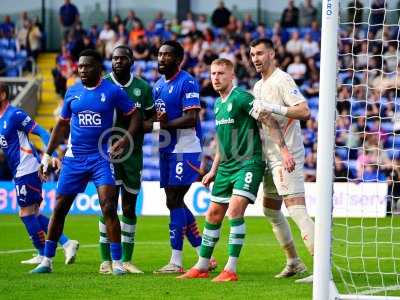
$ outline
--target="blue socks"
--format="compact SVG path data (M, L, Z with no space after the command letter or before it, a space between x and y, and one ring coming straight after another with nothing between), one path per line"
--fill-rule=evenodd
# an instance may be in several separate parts
M21 217L22 222L23 222L30 237L34 246L38 251L40 256L44 254L45 242L45 232L42 228L36 216L34 215L28 215L30 216Z
M184 230L186 226L186 218L185 209L183 208L176 208L170 210L170 222L169 226L170 232L170 242L172 249L182 251L183 248L183 244Z
M41 214L40 213L37 217L38 220L40 224L42 229L47 233L48 230L49 218ZM60 245L64 245L69 239L68 237L63 234L60 237L59 241Z
M121 243L115 243L111 242L110 244L110 248L111 256L112 260L115 261L121 260L122 254L122 248Z
M45 256L49 258L53 258L55 255L56 250L57 246L57 243L53 241L49 240L46 240L45 244L44 255Z
M186 227L185 234L191 245L195 248L201 245L202 239L195 219L191 211L185 206L184 208L185 212L187 226Z

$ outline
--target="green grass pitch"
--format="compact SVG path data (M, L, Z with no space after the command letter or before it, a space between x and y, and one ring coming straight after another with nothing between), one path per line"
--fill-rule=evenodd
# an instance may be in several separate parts
M246 218L247 233L238 268L239 281L228 283L214 283L207 279L179 281L171 275L153 275L153 270L167 263L170 255L167 217L139 217L138 221L134 261L145 273L144 275L129 275L120 277L98 274L99 256L97 244L98 238L97 218L93 216L67 216L65 231L69 237L79 240L81 247L75 264L66 266L63 262L63 252L59 248L54 264L53 274L32 275L27 273L33 266L19 264L21 260L31 257L33 251L10 253L10 250L24 250L32 248L23 225L17 216L0 215L0 299L153 299L311 299L312 285L294 284L295 278L285 279L275 279L274 275L283 269L285 260L278 244L273 236L270 226L264 218ZM214 252L219 264L217 271L222 270L227 258L228 223L225 219L221 238ZM306 251L296 227L292 223L292 228L299 253L310 269L312 260ZM194 249L185 241L184 250L184 267L189 268L197 261ZM204 217L198 217L199 226L202 231ZM212 278L219 273L212 273Z

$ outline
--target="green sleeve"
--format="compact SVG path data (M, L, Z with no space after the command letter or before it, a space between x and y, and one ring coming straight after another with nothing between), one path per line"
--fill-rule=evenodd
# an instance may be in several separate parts
M254 96L251 94L247 92L245 92L241 95L240 100L241 104L241 108L248 114L250 114L252 110L253 106Z
M154 105L152 97L152 90L149 85L146 84L145 91L144 89L143 102L143 106L145 111L152 109Z

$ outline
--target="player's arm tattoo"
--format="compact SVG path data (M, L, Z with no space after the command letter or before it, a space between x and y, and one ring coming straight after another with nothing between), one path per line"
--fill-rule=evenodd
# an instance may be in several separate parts
M269 117L265 117L260 120L269 128L269 130L270 136L273 142L278 145L279 149L287 148L287 146L285 142L284 136L278 122L277 122L275 118L272 117L272 115L267 116Z
M63 119L59 118L55 126L52 131L49 142L47 148L46 153L50 155L55 151L58 146L66 137L69 131L70 127L70 121L68 120Z

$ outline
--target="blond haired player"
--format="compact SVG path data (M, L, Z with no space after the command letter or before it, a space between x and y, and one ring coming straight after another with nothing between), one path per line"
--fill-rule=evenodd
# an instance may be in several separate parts
M264 148L267 160L267 167L264 177L264 196L263 203L265 216L272 224L273 231L277 239L284 250L288 261L282 272L276 275L277 278L288 277L306 272L306 267L297 254L288 222L281 212L282 199L285 204L290 215L300 230L303 241L310 254L313 255L314 243L314 222L308 215L305 204L303 167L304 163L304 148L301 129L299 120L307 120L310 116L308 105L291 76L275 66L274 56L275 54L272 42L267 39L259 39L251 42L250 56L257 72L261 74L262 78L255 85L253 90L255 98L254 108L260 115L261 119L264 113L268 116L271 112L278 122L284 134L285 141L296 162L296 167L294 171L289 173L283 168L281 155L275 144L267 143ZM312 275L296 281L298 282L312 282ZM270 138L270 130L263 125L265 138Z
M203 178L202 183L207 186L214 180L210 207L207 212L201 247L197 264L186 273L178 278L184 279L201 278L209 278L208 267L209 261L220 235L221 224L226 213L229 219L230 231L228 248L229 258L224 270L212 281L217 282L238 280L236 266L245 237L246 230L244 216L247 205L255 202L265 168L265 164L262 153L262 145L257 121L258 115L254 114L253 105L254 97L248 92L238 87L233 86L234 70L232 62L226 59L221 58L213 61L211 65L211 79L214 89L221 95L216 100L214 107L216 123L216 131L218 146L211 170ZM290 172L294 170L295 163L286 145L278 123L270 115L263 120L271 133L270 139L276 143L282 157L284 169Z

